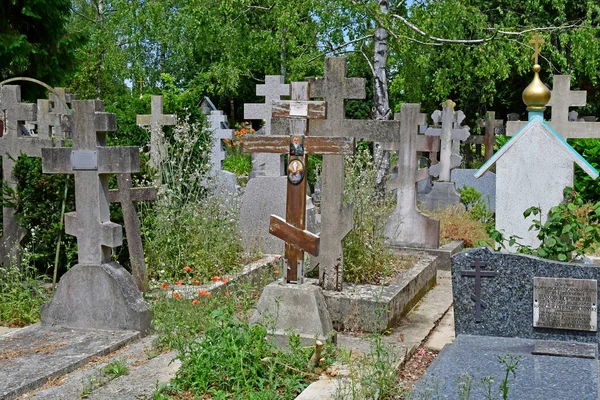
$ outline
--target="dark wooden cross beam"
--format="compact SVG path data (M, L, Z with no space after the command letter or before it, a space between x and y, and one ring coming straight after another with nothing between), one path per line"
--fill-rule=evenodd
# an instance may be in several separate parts
M286 242L284 258L286 266L285 279L287 283L301 283L303 274L304 250L316 257L319 253L320 238L312 233L305 230L306 196L307 154L352 154L354 150L354 138L308 137L308 119L326 119L327 103L322 101L307 101L310 97L308 82L293 82L290 101L273 101L272 118L290 118L290 136L251 137L244 139L243 152L288 153L288 174L286 216L285 222L282 218L272 215L270 223L270 233Z
M475 293L472 297L475 303L475 322L481 322L481 310L485 305L481 298L481 277L493 277L497 276L497 273L492 271L482 271L480 268L487 265L487 263L480 261L476 261L471 264L475 267L475 271L460 271L461 276L471 276L475 277Z

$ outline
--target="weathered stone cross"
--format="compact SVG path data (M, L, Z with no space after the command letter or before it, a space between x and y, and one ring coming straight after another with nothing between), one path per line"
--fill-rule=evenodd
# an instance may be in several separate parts
M99 265L110 262L112 249L122 244L122 227L110 221L108 180L111 173L128 174L139 171L139 147L106 147L106 132L116 131L116 114L102 112L105 106L101 100L74 100L72 104L72 118L73 148L42 148L42 169L44 173L73 173L75 177L76 212L65 213L65 229L66 233L77 237L79 265Z
M210 115L208 115L209 128L213 133L214 142L210 157L211 159L211 166L213 177L216 173L216 172L223 169L223 162L226 156L226 152L223 147L223 139L231 139L233 135L233 129L228 129L227 122L227 117L221 110L212 110Z
M129 173L117 174L118 190L109 190L109 199L110 203L121 203L131 264L132 275L137 286L140 291L144 292L148 291L148 279L144 256L140 227L135 202L142 201L155 201L157 196L157 191L155 187L143 187L133 188L131 174Z
M0 115L4 121L4 133L0 140L0 154L2 158L3 179L9 187L14 189L17 183L13 171L16 159L22 154L34 157L40 157L40 148L54 146L48 135L41 134L37 137L23 135L23 121L36 121L36 104L21 103L21 91L19 85L5 85L0 88ZM22 229L18 225L14 217L14 208L3 207L3 234L2 238L3 244L2 250L3 262L6 266L17 255L18 245L23 235Z
M600 137L600 122L572 122L568 120L569 107L582 106L586 106L587 91L570 91L570 75L555 75L554 78L553 90L551 92L551 98L547 106L551 106L551 121L547 122L558 134L565 139L574 138L584 139L589 138L596 138ZM525 126L526 121L508 121L506 132L507 136L512 136Z
M163 114L163 100L162 96L151 96L151 114L147 115L137 115L136 122L137 125L143 127L149 127L151 133L150 148L150 166L158 169L164 160L166 160L168 153L167 145L165 139L164 140L163 126L171 126L176 124L176 116L173 114Z
M265 97L265 103L250 103L244 104L244 119L255 119L264 120L265 122L262 129L265 136L271 136L272 110L272 103L280 100L282 96L290 96L290 85L284 83L284 77L280 75L266 75L264 84L256 86L256 95ZM281 176L283 169L283 156L279 155L258 153L253 155L251 178L258 176Z
M62 146L61 141L70 131L70 118L64 103L71 103L71 96L65 88L56 88L54 93L50 92L50 99L37 99L37 118L36 122L38 137L51 138L56 141L55 146Z
M497 276L497 273L492 271L483 271L480 269L488 264L481 261L476 261L471 264L475 267L475 271L460 271L461 276L475 277L475 294L471 296L475 304L475 322L481 322L482 319L481 314L482 307L485 308L485 302L482 301L481 296L481 277L493 277Z
M325 118L326 114L327 103L322 101L309 101L309 91L308 82L293 82L292 86L291 101L281 101L273 102L272 118L290 118L290 136L252 137L244 139L243 151L248 152L289 153L286 213L286 221L272 214L270 224L270 232L286 242L284 259L286 266L286 274L285 278L288 283L302 283L304 251L314 256L319 255L320 238L305 229L306 197L306 162L307 154L352 154L354 150L354 140L349 138L313 137L308 136L308 120L320 119Z
M455 103L448 99L446 102L442 103L443 109L442 114L442 124L441 128L430 127L426 130L425 135L432 136L440 136L440 160L438 164L431 166L430 171L431 175L439 177L439 181L444 182L450 182L450 170L460 165L462 159L453 148L453 142L464 141L469 137L469 127L459 125L465 117L457 118L454 111Z
M495 143L495 129L503 126L503 119L495 119L495 111L487 111L487 118L479 121L479 126L485 129L485 136L484 147L485 145L484 161L487 161L492 156L494 152L493 148Z

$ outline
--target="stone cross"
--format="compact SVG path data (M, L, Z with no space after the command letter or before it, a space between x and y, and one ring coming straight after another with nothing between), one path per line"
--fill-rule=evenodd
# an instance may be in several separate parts
M309 101L309 91L308 82L293 82L292 86L291 101L281 101L273 103L273 118L290 118L290 136L278 136L264 137L258 136L246 138L243 145L243 152L254 152L289 153L288 162L288 174L286 216L286 221L276 216L271 216L270 232L286 242L284 259L286 266L286 274L285 278L288 283L302 283L304 250L315 257L319 254L320 238L305 229L306 199L306 166L307 154L352 154L354 149L354 140L345 138L313 137L308 136L308 120L325 118L326 114L327 103L320 101Z
M485 142L484 144L485 148L484 161L486 161L492 156L494 151L493 149L495 142L495 134L496 128L499 128L503 126L503 119L495 119L495 111L487 111L487 118L479 121L479 126L485 128Z
M70 134L70 112L65 105L72 101L72 95L64 88L55 88L54 92L50 93L49 100L41 99L37 99L37 118L36 123L38 136L49 137L59 141L65 137ZM57 146L63 146L58 141Z
M382 120L354 120L345 118L345 99L364 99L366 95L365 78L346 78L346 58L336 58L326 57L323 77L310 80L311 96L325 99L328 104L327 119L310 121L310 133L315 136L342 136L386 143L396 141L399 133L399 122ZM321 209L321 224L322 252L312 263L319 266L319 282L324 289L341 291L343 282L343 263L342 240L353 229L353 209L351 204L344 204L343 199L344 167L344 158L340 155L323 155Z
M140 201L152 201L156 200L158 190L154 187L143 187L133 188L132 181L130 173L117 174L118 190L109 190L109 199L110 203L120 203L122 210L131 264L132 275L137 286L140 291L144 292L148 292L148 278L144 255L140 226L135 202Z
M14 189L17 183L13 171L16 159L22 154L34 157L40 157L40 148L54 146L48 135L41 134L37 137L23 135L23 121L36 121L36 104L21 103L21 91L19 85L5 85L0 88L0 115L4 121L4 133L0 140L0 154L2 158L3 179L9 187ZM23 235L22 229L18 225L14 217L14 209L9 207L3 207L3 224L2 251L3 264L8 265L18 254L19 243Z
M162 96L151 96L151 114L147 115L137 115L136 122L138 126L145 127L149 127L151 133L150 148L150 163L151 167L158 169L167 157L168 155L168 151L166 142L164 138L163 126L171 126L176 124L176 115L172 114L163 114L163 100Z
M280 100L282 96L290 96L290 85L284 83L284 77L280 75L267 75L265 78L265 83L256 86L256 95L265 97L265 103L250 103L244 104L244 118L252 120L257 119L265 121L261 132L266 136L271 136L271 131L272 113L271 111L273 102ZM251 177L260 176L281 176L283 169L283 156L278 154L260 154L253 154L252 170Z
M213 133L214 142L211 154L211 169L214 176L218 170L222 170L223 166L223 162L226 156L226 152L223 147L223 139L231 139L233 135L233 129L228 129L227 116L223 114L223 111L213 110L208 117L209 124L209 128Z
M65 232L77 237L79 265L99 265L111 262L112 248L122 245L122 227L110 221L108 180L111 173L123 174L139 172L139 147L106 147L106 132L116 131L116 114L103 112L105 106L101 100L74 100L72 104L72 118L73 148L42 148L42 172L47 173L73 173L75 177L76 212L65 213Z
M485 308L485 302L482 301L481 296L481 277L493 277L497 276L497 273L492 271L483 271L480 269L488 264L481 261L476 261L471 264L475 267L475 270L467 271L460 271L461 276L475 277L475 294L471 297L475 303L475 322L481 322L482 320L481 313L482 307Z
M433 152L439 150L439 138L432 136L418 135L419 125L425 122L425 115L420 113L420 104L402 104L401 114L395 114L395 120L400 121L400 131L397 140L389 145L389 150L396 150L398 154L398 174L397 178L389 182L390 188L397 188L397 199L396 208L388 217L384 226L384 235L388 243L392 245L434 249L439 248L440 222L420 212L417 208L417 182L426 179L428 175L428 168L418 169L418 152Z
M455 152L456 148L453 149L453 141L458 145L460 141L465 141L469 136L469 127L460 125L465 116L460 112L456 115L454 109L455 103L450 100L448 100L442 104L443 108L442 115L442 124L441 128L430 127L426 130L425 135L432 136L440 136L440 160L438 164L434 165L430 168L430 173L434 176L438 176L440 182L450 182L450 170L460 165L462 158ZM435 122L436 116L436 112L432 117Z
M565 139L574 138L584 139L589 138L600 138L600 122L579 122L569 121L569 107L582 106L586 106L587 91L570 91L570 75L555 75L554 78L553 90L551 92L551 98L547 106L552 106L551 115L551 121L547 122L549 126L555 130L559 135ZM526 121L511 121L507 123L507 136L513 136L525 126Z

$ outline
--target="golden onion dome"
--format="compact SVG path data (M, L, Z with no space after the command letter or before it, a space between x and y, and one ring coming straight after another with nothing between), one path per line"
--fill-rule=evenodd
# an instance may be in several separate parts
M536 63L533 67L534 75L533 81L523 90L522 98L527 107L527 111L538 111L543 112L551 97L551 92L540 79L539 74L541 69L540 65Z

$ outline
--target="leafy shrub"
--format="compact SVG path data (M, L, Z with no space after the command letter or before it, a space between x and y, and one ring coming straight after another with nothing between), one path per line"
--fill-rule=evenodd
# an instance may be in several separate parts
M494 224L493 213L488 208L480 193L473 187L469 186L465 186L457 190L461 196L461 200L473 218L482 223L488 233L494 229Z
M460 206L451 206L444 209L433 212L432 216L440 220L440 240L442 244L448 243L454 240L460 240L464 241L464 246L468 248L476 246L480 242L489 242L490 238L483 224L472 216L472 214Z
M37 274L34 268L27 265L28 260L24 259L20 269L15 266L4 267L0 266L0 325L15 326L25 326L39 321L41 307L49 298L49 293L43 288L42 283L37 277Z

